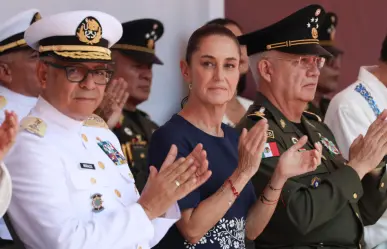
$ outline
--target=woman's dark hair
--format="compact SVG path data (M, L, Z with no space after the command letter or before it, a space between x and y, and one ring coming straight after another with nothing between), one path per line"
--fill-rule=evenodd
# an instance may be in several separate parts
M202 40L207 37L215 35L228 37L234 41L236 46L239 48L240 46L237 37L228 29L221 25L217 24L207 24L194 31L193 33L189 39L186 51L185 60L189 66L193 55L198 49ZM183 109L183 105L188 101L188 96L187 96L182 100L181 105ZM240 55L240 51L238 48L239 53Z
M206 23L206 25L212 24L216 24L224 26L229 25L234 25L238 27L241 31L243 31L242 27L235 21L231 19L227 18L218 18L214 19Z

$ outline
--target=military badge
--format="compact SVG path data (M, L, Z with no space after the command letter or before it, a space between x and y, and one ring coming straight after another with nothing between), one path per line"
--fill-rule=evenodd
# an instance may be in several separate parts
M119 153L109 141L100 141L102 142L98 142L99 147L103 150L108 157L109 157L117 166L128 163L124 156Z
M313 177L311 181L311 185L314 189L315 188L319 187L319 185L321 181L321 179L317 177Z
M91 195L92 203L92 207L93 207L92 211L96 213L98 213L104 210L102 198L102 195L98 193Z
M340 153L339 149L337 148L333 142L322 136L321 137L321 143L328 149L330 153L337 155L341 154Z
M76 35L79 39L80 41L90 45L93 45L99 43L101 38L102 38L102 28L98 20L93 17L86 17L79 25L77 28Z
M267 133L267 137L270 138L274 139L275 138L274 133L272 130L268 130Z

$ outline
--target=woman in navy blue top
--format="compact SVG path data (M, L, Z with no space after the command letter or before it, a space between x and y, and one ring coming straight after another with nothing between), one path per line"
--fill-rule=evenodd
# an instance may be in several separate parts
M231 31L221 25L207 25L194 32L189 41L187 49L186 61L181 62L182 75L189 84L190 93L187 102L181 112L174 115L168 122L153 133L149 149L149 164L159 169L172 144L176 145L178 149L178 158L194 158L196 167L201 168L199 164L208 164L208 169L213 172L208 181L178 202L183 217L169 231L163 239L156 247L166 249L200 248L245 249L245 228L248 211L255 216L262 215L262 219L254 219L254 227L263 230L270 218L276 206L264 204L276 204L280 194L279 189L274 188L265 193L266 202L257 202L253 187L249 180L255 174L258 169L265 144L268 125L264 119L259 122L248 132L244 130L239 138L235 130L221 122L226 108L226 104L234 95L238 81L239 73L240 48L237 40ZM289 168L295 168L293 164L285 163L281 160L271 180L271 185L281 188L289 176ZM286 152L281 156L287 155L291 157L293 154ZM306 139L300 139L300 143L305 143ZM202 172L197 171L195 176L199 176ZM181 185L177 179L176 186Z

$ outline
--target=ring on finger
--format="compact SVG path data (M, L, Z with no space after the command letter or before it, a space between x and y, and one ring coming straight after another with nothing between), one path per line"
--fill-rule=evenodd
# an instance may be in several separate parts
M177 180L175 180L175 184L177 185L178 188L180 186L180 182Z

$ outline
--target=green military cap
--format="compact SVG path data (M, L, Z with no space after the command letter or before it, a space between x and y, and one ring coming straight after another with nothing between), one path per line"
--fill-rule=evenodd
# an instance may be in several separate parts
M335 40L336 28L338 24L338 17L335 13L331 12L327 12L325 16L324 21L321 26L320 29L319 35L320 45L321 45L333 55L336 56L343 53L343 51L335 46L334 41Z
M141 62L154 64L163 64L163 62L156 56L155 51L155 45L156 41L160 39L164 32L164 28L163 24L159 21L155 19L140 19L132 21L126 22L122 24L123 28L123 34L121 38L112 48L119 50L125 55L129 56Z
M319 44L319 29L324 18L325 12L321 5L310 5L265 28L237 37L241 45L246 45L248 55L250 55L267 51L277 50L285 53L311 55L324 56L333 56Z

